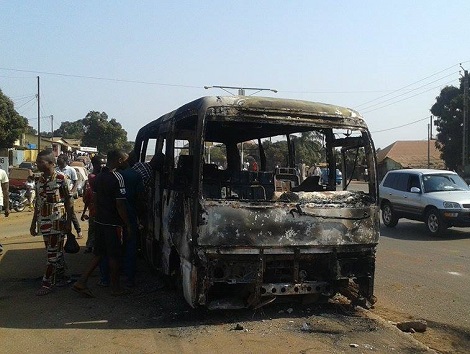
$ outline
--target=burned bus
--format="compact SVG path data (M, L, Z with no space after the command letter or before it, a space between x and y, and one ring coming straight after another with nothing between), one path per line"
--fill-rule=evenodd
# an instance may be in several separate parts
M373 295L376 248L379 239L378 194L375 149L364 119L355 110L327 104L279 98L235 96L223 97L202 97L186 104L141 128L136 138L135 152L141 162L156 154L164 154L164 165L155 172L147 193L147 214L143 219L140 248L152 266L178 281L187 302L193 307L228 308L258 307L276 300L314 300L329 298L338 293L353 295L353 300L363 304L374 303ZM317 174L321 167L324 179Z

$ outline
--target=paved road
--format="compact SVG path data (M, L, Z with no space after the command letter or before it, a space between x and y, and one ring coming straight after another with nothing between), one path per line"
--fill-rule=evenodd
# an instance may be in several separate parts
M464 347L470 343L470 230L462 228L450 228L444 238L435 238L427 235L424 224L419 222L401 220L395 228L387 228L382 226L377 258L376 279L375 293L379 300L377 308L393 309L396 313L407 314L414 318L423 318L427 320L430 327L443 328L448 332L453 332L460 342L465 341Z
M143 266L139 268L139 286L128 296L117 298L110 296L109 289L97 287L97 274L90 281L90 286L97 297L93 299L82 298L65 286L44 297L36 297L34 293L39 284L44 264L45 255L41 238L28 236L31 213L12 213L8 221L0 217L0 242L4 242L5 252L0 257L0 337L9 339L2 342L1 353L63 353L67 352L94 353L112 352L119 353L203 353L222 352L227 353L264 352L287 353L329 353L366 352L373 351L377 353L424 353L429 351L408 335L370 314L351 313L341 305L327 306L292 304L275 304L259 310L217 311L192 310L172 288L159 289L156 277ZM81 253L66 256L70 274L77 274L84 269L91 256ZM233 331L237 324L242 324L244 331ZM86 240L80 240L82 247ZM352 349L351 344L359 346Z

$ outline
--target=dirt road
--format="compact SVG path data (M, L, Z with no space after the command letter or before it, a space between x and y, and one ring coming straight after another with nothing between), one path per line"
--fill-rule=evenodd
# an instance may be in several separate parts
M138 286L131 294L117 298L110 295L109 289L97 287L98 275L90 280L90 286L97 298L82 298L68 287L58 288L52 293L43 297L35 297L45 262L45 253L41 239L28 236L31 213L11 213L11 218L0 220L0 241L6 249L0 257L0 337L2 341L0 352L11 353L194 353L362 353L366 352L387 353L420 353L433 352L409 335L401 332L393 326L367 311L353 310L339 303L320 305L292 304L272 304L259 310L213 311L189 308L176 290L167 287L160 290L161 280L149 271L145 264L139 263ZM68 274L75 278L84 268L92 256L82 253L67 256ZM86 240L80 240L82 247ZM81 211L78 203L77 212Z

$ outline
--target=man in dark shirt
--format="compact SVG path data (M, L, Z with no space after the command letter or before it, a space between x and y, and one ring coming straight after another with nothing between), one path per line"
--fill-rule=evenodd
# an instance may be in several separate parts
M126 287L135 287L136 256L137 254L137 241L139 230L139 215L144 215L145 211L145 198L144 187L141 175L135 170L128 166L123 170L119 170L119 173L123 176L126 189L127 209L129 222L131 226L130 234L126 232L125 234L124 249L124 260L123 269L126 276Z
M82 276L73 286L74 290L86 296L92 297L93 295L87 287L87 280L97 266L103 257L108 257L111 280L111 294L117 296L125 293L120 286L119 279L119 261L122 254L122 249L124 230L125 228L129 233L131 226L128 219L128 215L126 205L126 191L122 175L117 172L117 168L124 168L128 157L125 152L118 150L108 151L107 160L107 167L102 169L101 173L96 176L94 190L96 211L95 222L96 230L95 239L94 256L89 266L86 271Z

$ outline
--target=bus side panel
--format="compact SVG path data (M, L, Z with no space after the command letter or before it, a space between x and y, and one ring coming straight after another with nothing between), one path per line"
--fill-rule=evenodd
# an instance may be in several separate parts
M162 205L163 213L162 236L162 269L165 274L170 275L173 273L180 273L181 258L191 262L191 214L190 200L184 192L171 190L165 190Z

